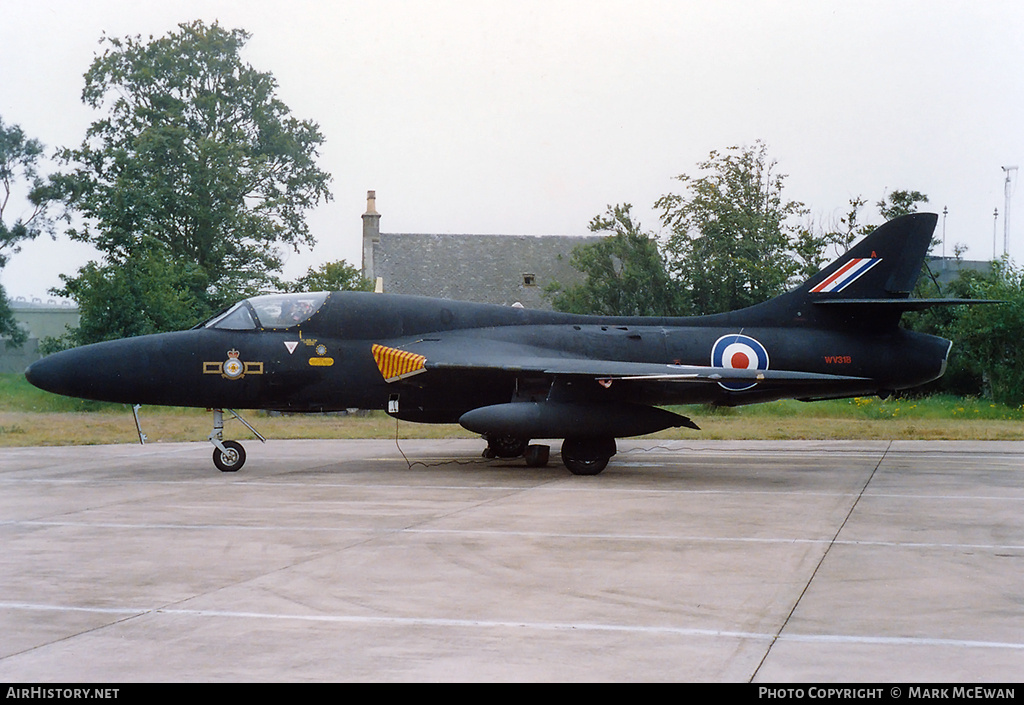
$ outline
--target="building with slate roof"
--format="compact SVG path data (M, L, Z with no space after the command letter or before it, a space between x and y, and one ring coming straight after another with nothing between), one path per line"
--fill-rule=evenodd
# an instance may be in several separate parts
M572 248L599 240L600 236L454 235L446 234L393 234L380 232L380 216L375 207L375 191L368 191L367 211L363 216L363 274L380 292L419 295L505 305L521 304L527 308L551 309L550 303L543 295L544 288L555 281L569 286L580 281L583 275L569 265Z

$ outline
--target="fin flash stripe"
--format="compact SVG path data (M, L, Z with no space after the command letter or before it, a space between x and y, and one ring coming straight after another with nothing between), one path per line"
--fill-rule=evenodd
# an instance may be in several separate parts
M390 383L426 371L425 366L426 358L421 355L380 345L374 344L372 348L372 353L379 369L386 382Z
M865 258L852 259L832 275L810 290L813 293L825 293L832 292L836 293L842 291L882 261L882 259L877 257Z

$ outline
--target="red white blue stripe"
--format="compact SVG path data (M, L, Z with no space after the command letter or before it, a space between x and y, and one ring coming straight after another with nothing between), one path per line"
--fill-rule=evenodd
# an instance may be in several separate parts
M849 261L833 274L811 289L812 293L840 292L881 262L883 258L856 258Z

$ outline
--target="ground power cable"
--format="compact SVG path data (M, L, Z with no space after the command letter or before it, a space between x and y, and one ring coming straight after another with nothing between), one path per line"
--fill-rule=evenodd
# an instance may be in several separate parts
M403 459L406 463L409 470L418 465L425 468L436 467L452 464L459 465L482 465L486 462L484 459L460 460L446 460L430 463L417 460L413 461L408 458L400 444L400 422L396 417L395 443L397 448Z

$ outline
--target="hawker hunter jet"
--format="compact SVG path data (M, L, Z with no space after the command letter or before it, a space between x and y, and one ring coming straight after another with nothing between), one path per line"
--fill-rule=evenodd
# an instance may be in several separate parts
M943 374L951 344L947 339L907 331L898 325L904 311L969 302L959 299L910 299L938 216L916 213L887 222L829 266L792 291L758 305L729 313L683 318L589 316L421 297L354 292L275 294L245 299L191 330L104 342L53 354L31 365L25 375L37 387L64 395L111 402L213 408L214 463L223 471L238 471L246 458L241 444L223 438L223 412L238 409L319 412L353 408L382 410L399 419L428 423L458 423L487 440L487 457L525 457L528 466L548 463L548 445L529 445L530 439L561 439L561 461L574 474L593 475L602 471L616 451L616 438L646 434L673 427L699 428L688 418L661 407L682 404L742 405L788 398L810 400L888 394L932 381Z

